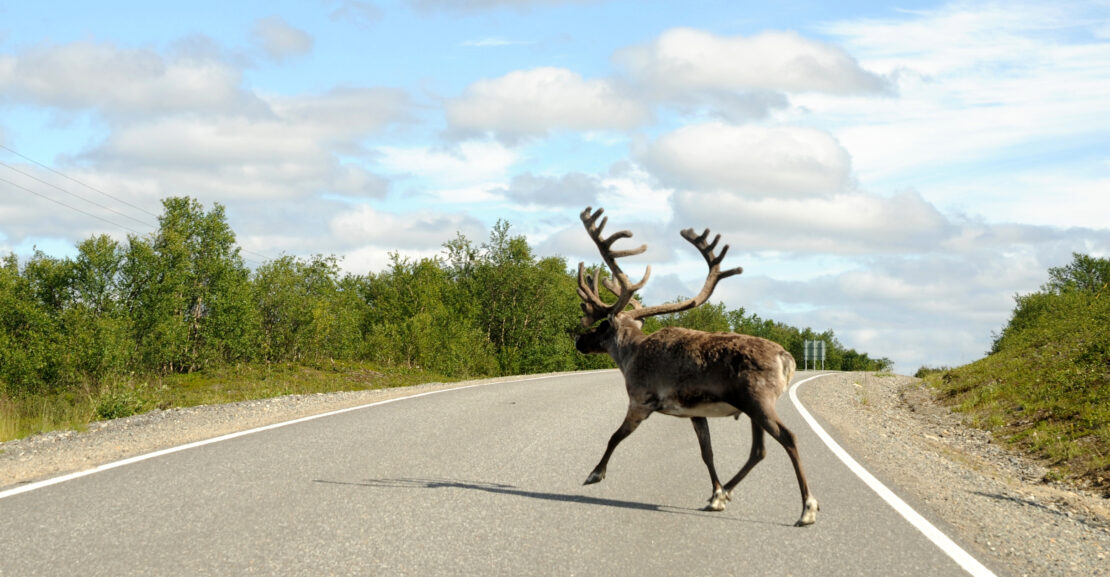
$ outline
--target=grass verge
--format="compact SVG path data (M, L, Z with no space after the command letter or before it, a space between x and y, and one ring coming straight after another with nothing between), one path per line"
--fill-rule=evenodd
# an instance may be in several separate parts
M43 396L10 397L0 393L0 442L56 430L84 430L90 422L123 417L151 410L225 403L295 394L308 394L399 387L429 382L446 382L458 380L419 369L400 367L383 368L369 363L325 361L313 364L245 364L222 367L190 374L138 375L118 379L95 389L62 392Z
M1054 342L1044 341L993 354L979 361L946 372L926 375L926 382L939 391L942 402L969 416L971 424L987 429L1004 442L1044 461L1050 470L1046 480L1058 480L1098 489L1110 496L1110 367L1104 361L1088 362L1067 351L1072 347L1067 337Z

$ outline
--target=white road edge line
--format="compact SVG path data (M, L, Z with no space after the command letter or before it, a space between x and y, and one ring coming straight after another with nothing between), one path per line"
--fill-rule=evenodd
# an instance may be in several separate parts
M418 393L327 412L241 431L143 454L104 464L88 469L18 486L0 492L0 499L7 498L127 465L215 443L300 423L404 400L428 396L447 392L499 384L512 383L566 376L565 374L555 374L487 382ZM584 371L578 374L587 374L601 371Z
M815 419L804 407L797 398L796 391L802 384L835 373L827 373L807 378L793 384L789 390L789 396L795 407L813 430L836 456L858 477L879 496L967 572L976 577L996 577L994 573L982 564L894 493L870 473L843 449L818 423Z

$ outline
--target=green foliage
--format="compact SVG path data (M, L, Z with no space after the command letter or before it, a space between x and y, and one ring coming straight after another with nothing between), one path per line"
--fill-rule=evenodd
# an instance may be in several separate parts
M287 367L325 367L325 371L366 363L407 374L457 378L613 367L608 356L578 354L573 338L582 331L576 275L562 258L537 258L523 236L513 234L508 223L500 220L480 245L460 235L445 244L443 258L406 259L394 254L387 270L365 275L342 274L335 256L280 257L249 271L242 260L222 205L207 209L192 198L164 199L158 230L147 236L129 236L124 244L102 234L79 243L76 258L57 259L37 252L21 266L14 254L0 260L0 416L18 424L0 423L0 431L34 432L37 421L68 424L86 418L114 418L158 406L240 399L242 395L279 394L304 390L298 376L273 378ZM712 304L648 321L650 331L668 325L715 331L737 330L777 340L800 357L802 339L818 335ZM830 355L844 365L870 369L875 361L841 348L829 330L822 334L833 346ZM257 372L263 382L246 385L225 385ZM42 420L27 416L28 407L41 407ZM135 382L173 383L151 389ZM356 368L338 373L362 375L367 370Z
M831 329L819 333L808 327L802 329L768 319L762 319L756 314L746 314L744 308L727 312L733 332L762 337L780 344L790 352L801 367L804 357L804 341L809 340L823 340L826 344L826 357L824 368L828 370L859 371L890 371L894 363L888 358L871 359L868 354L844 347L839 341Z
M469 303L464 301L461 287L450 279L449 273L434 258L413 262L393 254L390 270L369 276L361 283L363 298L367 306L363 323L368 358L380 363L422 368L456 376L487 375L495 372L495 352L468 310Z
M942 375L952 370L952 368L947 366L939 367L922 366L915 372L914 377L922 379L936 375Z
M105 420L127 417L142 412L147 404L142 395L142 387L136 388L120 383L105 389L96 401L94 412L98 419Z
M359 310L362 306L356 282L349 278L340 278L338 262L336 257L317 255L307 261L285 256L261 265L255 272L252 287L252 297L259 321L260 347L258 354L266 361L318 361L326 358L347 360L358 358L363 349Z
M1097 294L1103 293L1110 282L1110 259L1093 257L1078 253L1073 253L1073 262L1062 267L1053 267L1049 269L1049 282L1042 287L1042 291L1052 294L1062 294L1076 291Z
M1071 266L1050 269L1051 280L1040 292L1017 297L1014 315L995 342L991 354L977 362L934 376L930 380L956 408L969 413L976 422L999 433L1002 437L1047 459L1060 477L1082 478L1105 488L1110 486L1110 295L1105 293L1106 271L1110 270L1110 260L1077 255Z
M8 255L0 268L0 378L12 394L44 394L58 381L58 368L53 361L60 349L58 323L49 306L38 298L31 278L20 273L15 255Z
M729 316L722 302L716 304L708 302L700 306L686 311L645 318L644 332L653 332L660 328L672 326L712 332L728 332L732 329ZM685 301L687 297L679 297L670 302L675 303Z

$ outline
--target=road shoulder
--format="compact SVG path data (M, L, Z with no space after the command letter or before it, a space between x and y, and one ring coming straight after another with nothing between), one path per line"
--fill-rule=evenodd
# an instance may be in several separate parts
M1097 496L1043 483L1045 470L1036 463L1011 452L993 442L990 433L964 426L959 415L936 403L917 378L871 373L838 373L813 380L800 387L798 396L807 409L820 419L855 458L879 476L890 480L954 529L962 542L972 545L971 553L992 567L1004 567L1013 576L1110 575L1110 502Z

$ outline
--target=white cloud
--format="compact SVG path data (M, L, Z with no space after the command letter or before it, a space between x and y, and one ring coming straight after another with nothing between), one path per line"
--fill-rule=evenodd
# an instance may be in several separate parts
M260 19L256 22L253 31L253 36L255 41L270 59L279 62L310 53L313 47L313 40L311 36L302 30L293 27L279 17L275 16Z
M904 11L900 17L887 19L868 18L830 22L820 28L823 32L841 38L853 52L865 54L864 61L882 70L895 71L911 63L910 70L926 76L940 76L959 70L977 69L991 74L991 65L1004 62L1016 64L1035 62L1043 56L1042 49L1070 30L1092 26L1098 22L1097 14L1083 15L1082 3L1010 2L1006 3L956 1L931 9ZM1092 5L1094 12L1102 11Z
M403 90L373 87L346 87L319 94L291 96L261 96L242 87L242 72L232 59L221 60L219 47L194 38L188 46L165 55L152 50L124 49L105 43L81 42L55 46L45 45L0 58L0 103L92 113L103 119L107 135L74 154L58 156L51 165L69 175L157 214L159 198L188 195L207 203L218 202L227 206L234 226L250 246L267 247L256 252L288 251L298 254L334 251L319 234L337 207L321 197L382 198L390 182L369 170L364 140L388 127L411 122L412 102ZM24 200L28 227L4 217L3 232L14 243L51 234L49 223L58 223L61 235L78 239L110 225L67 211L75 216L58 216L58 206L41 199ZM46 179L82 196L94 193L48 173ZM88 207L88 211L112 221L123 220L101 209ZM32 188L53 196L62 195L39 183L30 183ZM284 231L280 238L268 236L267 227Z
M1015 173L1074 172L1077 167L1065 165L1088 160L1076 155L1090 152L1110 129L1110 101L1102 96L1110 91L1110 45L1094 32L1105 19L1105 9L1091 3L977 3L959 2L890 19L864 19L829 23L822 30L838 39L868 67L897 77L899 98L874 100L838 99L812 94L800 95L793 101L809 118L830 127L851 154L861 181L930 187L930 197L956 203L975 202L968 189L990 190L995 181ZM1064 200L1065 204L1077 212L1083 204ZM973 204L969 209L988 212Z
M470 140L445 148L408 148L385 146L377 148L377 162L386 174L398 179L412 180L419 191L432 194L442 201L454 203L489 201L498 198L493 191L504 188L509 179L509 169L519 158L517 153L495 141L485 140Z
M573 71L561 68L543 67L512 72L502 77L478 81L468 87L462 97L446 102L447 121L454 133L463 135L489 133L506 142L513 143L524 138L546 136L550 131L562 129L584 131L599 130L629 130L649 119L650 112L642 102L623 94L608 80L586 80Z
M182 56L168 59L151 50L119 48L110 43L74 42L69 44L37 46L17 55L0 55L0 104L5 101L68 110L93 109L111 118L133 118L186 110L196 113L257 113L265 109L255 96L241 89L242 70L214 58Z
M850 184L851 160L848 154L830 134L816 129L792 127L737 126L715 122L685 126L661 137L641 152L640 157L645 166L665 184L672 187L711 191L725 191L753 198L829 196L845 189Z
M511 200L527 205L560 206L580 207L596 203L601 187L601 181L596 177L581 173L569 173L557 177L553 177L523 173L513 177L508 187L493 191L504 195Z
M700 223L728 236L734 247L749 251L766 250L829 254L885 254L941 250L941 245L953 232L955 226L917 193L907 192L887 198L861 193L844 193L822 198L796 199L763 198L751 199L736 195L685 191L675 194L675 211L684 221Z
M695 91L732 91L821 92L839 94L879 93L887 88L885 79L864 69L844 50L829 44L805 38L794 32L766 32L748 37L740 36L724 37L705 31L687 28L675 28L666 31L651 43L622 50L616 56L616 60L634 80L666 95L672 95Z
M362 203L330 219L330 229L337 239L350 246L360 246L371 245L382 251L398 249L415 250L439 250L444 242L455 238L457 231L470 238L479 238L485 235L485 227L474 218L456 213L438 213L429 211L401 214L380 211Z
M406 94L390 89L365 88L336 91L327 94L280 98L265 104L272 113L260 116L167 114L120 125L101 143L80 156L83 162L93 162L102 169L135 178L157 180L160 195L186 194L217 197L301 198L325 193L377 197L385 194L387 182L357 163L339 161L338 154L365 155L361 140L387 126L408 121L408 102Z
M413 121L412 111L414 104L408 94L403 90L385 87L355 87L350 86L332 89L320 95L284 96L268 96L267 100L280 121L312 133L328 144L340 144L345 146L355 144L367 134L375 132L394 124L405 124Z

